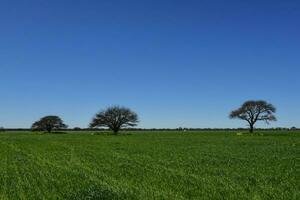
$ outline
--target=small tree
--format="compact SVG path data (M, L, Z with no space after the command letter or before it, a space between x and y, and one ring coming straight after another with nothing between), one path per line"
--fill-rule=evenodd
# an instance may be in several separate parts
M138 119L138 115L134 112L132 111L128 108L116 106L114 106L106 109L96 114L96 116L95 116L90 124L90 128L105 127L106 127L110 128L116 135L120 129L123 128L129 127L133 127L137 125L139 121Z
M241 107L236 110L232 111L230 114L230 118L232 119L236 118L247 121L249 125L250 129L250 133L253 133L255 123L258 121L265 121L268 125L269 121L276 121L276 117L274 115L275 111L276 113L276 108L271 104L270 104L265 101L260 101L262 100L258 101L246 101Z
M60 117L56 116L47 116L42 118L38 121L34 122L31 128L32 130L36 130L47 131L48 133L52 133L50 132L55 129L60 129L67 128L67 126Z
M298 129L294 126L289 129L291 130L296 130Z

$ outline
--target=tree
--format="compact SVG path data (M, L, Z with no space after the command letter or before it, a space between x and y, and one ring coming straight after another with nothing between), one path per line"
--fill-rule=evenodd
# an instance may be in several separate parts
M118 132L121 128L132 127L137 126L138 122L139 122L137 114L128 108L117 106L113 106L99 112L95 116L90 124L90 128L105 127L109 127L107 128L111 129L116 135Z
M74 127L73 130L76 131L80 131L82 129L79 127Z
M253 133L255 123L258 121L265 121L268 125L270 121L276 121L276 117L274 115L275 111L276 113L276 109L273 105L261 100L257 101L256 101L250 100L252 101L247 101L239 108L238 109L231 112L229 117L232 119L236 118L247 121L249 125L250 129L250 133Z
M61 129L69 127L63 122L63 121L60 117L56 116L45 116L38 121L34 122L31 128L31 129L36 130L47 131L49 133L54 129Z

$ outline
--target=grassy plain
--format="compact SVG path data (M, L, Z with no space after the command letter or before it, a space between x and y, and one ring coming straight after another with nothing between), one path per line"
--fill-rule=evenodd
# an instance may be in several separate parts
M253 136L246 134L241 135L233 132L137 132L133 131L117 136L85 132L62 134L49 134L18 132L6 132L0 134L0 199L173 199L268 199L300 199L300 132L265 132L259 136Z

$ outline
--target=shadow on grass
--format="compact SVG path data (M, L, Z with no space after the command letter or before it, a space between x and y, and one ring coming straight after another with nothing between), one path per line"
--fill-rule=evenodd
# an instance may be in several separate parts
M93 200L114 200L133 199L137 199L133 197L128 195L123 192L119 191L113 191L113 190L106 187L94 185L91 185L91 186L84 188L81 190L72 194L67 194L66 198L64 199L71 200L86 200L84 199Z
M30 133L35 134L39 134L41 135L46 134L44 135L48 134L50 135L53 134L69 134L67 132L59 131L55 131L48 133L50 132L37 131L33 131Z
M91 135L99 135L114 136L124 136L133 135L130 133L122 133L114 134L116 133L105 131L107 132L92 132Z
M59 131L55 131L50 133L44 132L47 134L69 134L67 132Z

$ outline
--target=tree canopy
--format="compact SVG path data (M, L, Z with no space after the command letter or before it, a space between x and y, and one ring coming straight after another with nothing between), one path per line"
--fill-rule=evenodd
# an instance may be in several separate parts
M276 121L276 118L274 114L276 112L276 108L271 104L266 102L267 101L260 100L256 101L250 100L251 101L247 101L239 108L231 112L229 117L232 119L236 118L247 121L249 125L250 129L250 132L253 133L255 123L258 121L263 121L267 123L267 124L271 121Z
M113 106L99 112L95 116L90 124L90 128L103 127L107 127L113 131L114 133L118 133L118 132L121 128L132 127L137 126L138 122L139 122L137 114L129 109L129 108L117 106Z
M52 130L57 129L63 129L68 127L63 121L60 117L56 116L46 116L33 123L31 129L36 130L47 131L49 134Z

